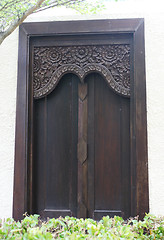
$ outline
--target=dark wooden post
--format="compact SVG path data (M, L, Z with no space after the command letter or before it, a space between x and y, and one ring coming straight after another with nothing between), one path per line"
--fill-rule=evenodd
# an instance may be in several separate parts
M79 97L78 104L78 152L77 150L78 158L78 204L77 217L82 218L80 217L86 218L87 216L87 166L87 117L87 84L85 84L79 83L78 90L78 99Z

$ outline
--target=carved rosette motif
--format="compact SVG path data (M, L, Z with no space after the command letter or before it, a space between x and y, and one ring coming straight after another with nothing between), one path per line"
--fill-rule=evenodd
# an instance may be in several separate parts
M55 87L63 75L67 73L72 73L76 74L79 78L81 82L84 82L87 74L93 72L97 72L101 74L107 82L112 89L118 93L125 96L130 96L130 45L126 44L109 44L111 45L72 46L41 47L34 47L33 80L34 98L40 98L46 95L52 91Z

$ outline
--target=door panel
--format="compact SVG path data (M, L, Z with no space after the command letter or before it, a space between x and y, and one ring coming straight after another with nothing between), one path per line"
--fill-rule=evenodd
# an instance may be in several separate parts
M89 112L88 125L89 123L88 132L88 140L89 156L88 160L89 168L88 172L92 174L89 178L89 205L90 207L89 216L98 219L105 215L111 215L109 216L120 215L124 217L130 215L130 173L129 140L130 134L129 111L129 99L124 98L114 93L107 85L103 78L99 74L94 74L88 77L89 92L88 96Z
M78 135L83 134L80 122L84 116L78 113L81 108L81 103L78 99L78 79L75 75L67 74L62 79L54 91L46 97L39 100L35 100L34 107L34 183L33 212L37 212L43 217L54 217L72 215L80 217L77 213L78 205L82 203L78 201L79 192L77 195L78 183L85 189L79 189L84 197L88 196L88 200L85 199L87 211L87 215L82 213L82 216L92 217L97 220L106 215L114 216L115 215L126 217L130 216L130 148L129 144L130 132L129 99L120 96L112 91L101 76L98 74L91 74L85 79L88 86L88 93L85 99L88 99L88 113L87 128L88 155L87 159L83 164L88 167L83 175L87 174L87 178L82 180L77 174L81 174L78 170L77 148L78 142ZM85 188L83 184L77 182L81 180L85 183Z
M71 74L63 77L63 78L53 92L45 98L35 101L34 106L34 194L35 194L33 199L34 203L33 212L37 212L43 216L57 217L61 215L76 215L77 202L77 152L76 148L77 144L77 95L78 79L74 77L74 79Z

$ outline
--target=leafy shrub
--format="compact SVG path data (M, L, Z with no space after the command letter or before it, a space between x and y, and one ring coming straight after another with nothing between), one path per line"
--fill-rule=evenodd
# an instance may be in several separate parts
M0 239L23 240L29 240L38 239L42 240L59 239L72 240L77 239L100 239L115 239L113 240L122 239L140 239L138 240L147 239L153 240L156 239L164 239L164 218L158 218L150 214L146 214L146 215L142 221L137 218L131 218L125 221L120 217L116 216L113 218L109 218L109 216L103 217L98 223L92 219L79 219L72 217L68 217L68 216L64 218L60 217L56 219L49 219L45 222L40 220L39 215L31 215L29 216L25 215L25 218L21 222L19 221L17 222L10 218L3 222L3 224L1 219L0 226Z

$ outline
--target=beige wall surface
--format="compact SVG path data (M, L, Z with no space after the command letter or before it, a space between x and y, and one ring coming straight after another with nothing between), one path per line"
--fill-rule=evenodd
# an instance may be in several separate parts
M79 15L74 11L63 8L57 9L50 9L36 14L32 14L26 21L48 21L86 19L106 19L125 18L144 17L145 21L145 39L146 61L147 100L148 135L148 156L149 178L149 192L150 212L159 215L164 215L164 131L164 48L164 6L161 0L152 1L148 0L124 0L116 2L109 1L107 9L100 15ZM14 164L15 125L16 107L17 64L18 54L18 29L4 41L0 47L0 218L3 218L12 216L13 186Z

